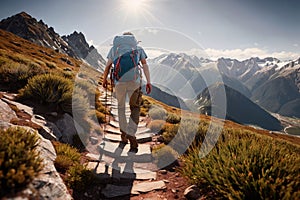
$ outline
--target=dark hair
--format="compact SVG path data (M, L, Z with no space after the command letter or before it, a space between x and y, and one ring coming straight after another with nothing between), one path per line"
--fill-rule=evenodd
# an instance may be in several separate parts
M133 33L129 32L124 32L123 35L133 35Z

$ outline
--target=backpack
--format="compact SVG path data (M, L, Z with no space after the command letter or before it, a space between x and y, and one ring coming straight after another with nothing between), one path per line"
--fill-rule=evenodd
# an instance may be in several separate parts
M140 74L138 64L139 66L139 60L137 46L138 42L137 41L133 35L123 35L121 36L115 36L114 40L113 41L113 50L116 56L114 57L116 57L113 62L114 64L113 78L118 81L123 82L128 81L137 80Z

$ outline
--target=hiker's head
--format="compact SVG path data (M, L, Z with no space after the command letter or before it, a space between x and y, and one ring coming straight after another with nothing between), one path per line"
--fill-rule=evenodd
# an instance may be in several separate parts
M124 32L123 35L133 35L133 33L129 32Z

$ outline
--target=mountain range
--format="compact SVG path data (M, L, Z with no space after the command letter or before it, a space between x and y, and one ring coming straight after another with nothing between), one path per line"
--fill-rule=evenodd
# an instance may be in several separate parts
M32 42L39 45L50 48L54 49L59 52L64 53L74 58L82 60L99 70L102 71L105 65L105 61L101 55L98 52L94 46L89 46L83 34L75 32L67 36L61 36L57 33L55 31L53 27L50 27L41 20L37 21L35 18L24 12L22 12L15 15L2 20L0 23L0 29L8 31L16 35Z
M154 81L162 84L179 97L192 100L192 106L190 101L190 106L198 108L201 113L210 113L211 106L216 105L207 105L212 102L210 100L219 89L222 84L226 92L227 108L226 118L244 124L250 124L255 125L272 130L281 130L280 122L273 117L271 113L277 113L286 116L300 118L300 101L299 97L300 93L300 59L292 61L285 61L283 62L278 59L269 57L262 59L256 57L241 61L235 59L225 58L220 58L215 61L208 59L198 58L181 53L179 54L171 53L169 54L164 54L156 58L150 60L152 75Z
M151 76L154 87L152 97L169 105L185 109L196 108L202 113L210 114L211 108L216 105L211 105L210 98L215 98L214 94L222 87L224 88L226 93L227 109L226 118L244 124L249 124L272 130L281 130L282 128L279 121L273 117L271 113L276 113L287 116L300 118L300 59L292 61L287 61L283 62L275 58L251 58L241 61L235 59L225 58L220 58L217 60L188 55L184 53L170 53L161 55L148 61L151 69ZM69 35L61 36L41 20L37 20L24 12L15 15L2 20L0 23L0 28L39 45L50 48L74 58L82 60L103 73L105 61L94 46L90 46L87 42L83 33L75 31Z

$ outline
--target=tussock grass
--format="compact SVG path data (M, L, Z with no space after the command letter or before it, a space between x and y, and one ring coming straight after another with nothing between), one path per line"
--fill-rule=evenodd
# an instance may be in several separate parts
M39 141L39 137L35 134L23 128L10 128L6 130L0 130L0 196L16 191L16 189L23 188L34 179L43 168L42 161L36 149Z
M248 131L232 129L228 129L223 131L216 145L209 154L202 158L199 157L199 153L200 145L195 145L193 149L184 157L185 165L181 170L182 174L189 178L192 183L197 185L203 189L208 189L214 192L218 198L235 199L299 199L300 195L300 173L300 147L296 146L281 140L276 140L269 137L258 135Z
M78 191L82 191L86 190L95 179L93 173L80 163L81 155L78 151L78 150L70 146L70 145L57 142L55 142L54 145L57 155L57 157L55 161L55 166L60 173L65 174L63 178L69 188L74 189Z
M152 105L149 110L149 116L150 116L152 120L165 120L167 115L167 114L166 110L162 107L157 105Z
M30 79L25 87L19 91L19 98L24 99L30 99L35 100L43 104L50 104L59 106L63 111L71 113L72 97L72 93L73 85L72 81L63 77L57 75L51 74L44 74L42 75L38 75Z

